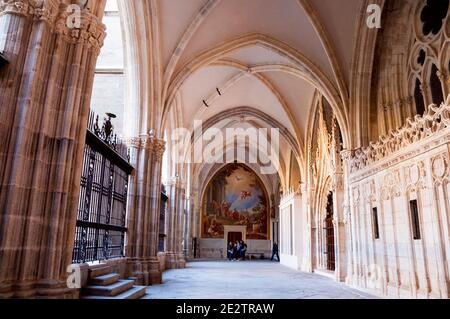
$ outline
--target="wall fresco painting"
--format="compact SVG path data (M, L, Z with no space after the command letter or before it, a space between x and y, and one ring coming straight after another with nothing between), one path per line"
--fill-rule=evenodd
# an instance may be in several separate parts
M255 239L266 240L269 238L268 229L268 200L267 195L261 182L255 173L243 165L237 164L231 164L222 169L212 180L207 187L204 196L202 216L202 238L224 238L224 225L237 226L247 226L247 239Z

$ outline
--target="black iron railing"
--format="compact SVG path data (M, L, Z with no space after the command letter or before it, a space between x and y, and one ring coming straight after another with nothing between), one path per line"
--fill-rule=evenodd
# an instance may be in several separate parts
M127 147L119 141L113 133L113 128L111 122L112 114L108 114L109 118L105 120L101 128L99 126L98 117L91 113L89 120L84 153L83 166L76 229L75 243L73 253L73 263L80 263L105 260L124 256L126 225L126 210L128 186L128 178L134 168L129 164L129 159Z
M166 231L165 223L166 219L166 213L168 198L165 187L162 183L161 186L161 194L160 215L159 234L158 251L160 252L165 252Z

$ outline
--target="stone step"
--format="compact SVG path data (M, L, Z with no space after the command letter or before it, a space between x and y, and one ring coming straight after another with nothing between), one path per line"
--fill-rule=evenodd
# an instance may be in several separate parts
M125 299L139 299L145 296L146 294L146 288L148 287L142 286L135 286L130 289L118 295L113 297L101 296L84 296L80 298L83 299L89 299L94 300L99 299L106 300L113 299L111 300L118 299L116 300Z
M106 286L100 286L96 285L88 286L82 290L84 295L101 296L114 297L132 288L134 284L134 280L119 280L119 281L113 284Z
M89 285L96 286L107 286L115 283L119 281L120 277L120 275L115 273L111 273L111 274L104 275L89 279Z
M103 265L100 265L96 266L90 267L89 272L89 278L94 278L105 275L109 274L112 272L112 268L109 266Z

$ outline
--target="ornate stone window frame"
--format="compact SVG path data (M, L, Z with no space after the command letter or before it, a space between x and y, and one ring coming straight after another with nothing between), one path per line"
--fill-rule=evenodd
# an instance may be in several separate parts
M448 10L447 15L443 21L443 26L436 35L432 33L425 35L423 33L423 23L421 20L421 14L424 8L427 4L427 0L421 0L416 7L413 23L413 35L414 33L413 46L409 58L409 67L410 71L408 76L409 90L413 94L415 88L416 78L422 83L422 94L424 98L424 104L427 105L433 104L433 100L430 85L430 78L433 64L438 68L438 74L441 83L443 96L450 94L450 87L448 74L450 73L450 6ZM422 49L426 54L423 65L418 62L418 57Z

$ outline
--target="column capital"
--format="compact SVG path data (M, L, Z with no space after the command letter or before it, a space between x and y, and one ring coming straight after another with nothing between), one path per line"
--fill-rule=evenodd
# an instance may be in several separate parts
M101 18L92 13L89 7L79 8L79 25L70 25L73 19L74 12L70 5L72 4L62 4L57 0L26 1L14 0L0 0L0 15L9 14L19 16L36 21L42 21L47 23L54 32L60 34L66 42L85 45L92 49L98 54L103 45L106 34L106 26L102 23Z
M102 46L103 46L106 35L106 27L99 18L88 11L84 10L81 12L79 28L69 26L67 22L72 12L65 9L62 9L58 18L55 24L55 31L61 35L64 39L66 41L73 44L78 44L85 45L96 52L99 53Z
M166 149L166 143L164 140L153 137L149 135L141 135L140 137L130 138L125 140L124 142L128 147L137 149L148 150L157 156L157 158L161 159Z
M27 18L32 18L35 20L39 20L43 21L54 22L58 14L59 8L59 3L55 0L36 1L12 0L0 0L0 14L3 15L8 14L21 16Z
M175 176L171 178L169 178L167 179L166 184L168 186L172 186L180 188L184 186L185 184L185 182L179 176Z

